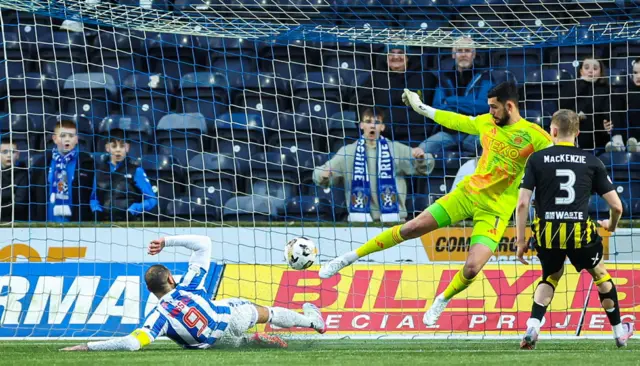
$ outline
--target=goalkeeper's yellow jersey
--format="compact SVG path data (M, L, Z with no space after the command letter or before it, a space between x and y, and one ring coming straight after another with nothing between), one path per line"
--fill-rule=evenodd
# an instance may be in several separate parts
M511 125L500 127L496 125L491 114L486 114L475 117L470 117L447 111L437 110L435 116L435 121L445 127L469 134L479 135L483 151L474 173L464 178L457 187L466 191L478 208L493 212L502 217L511 216L517 203L519 185L523 177L526 163L528 158L533 152L541 150L552 145L551 136L539 126L522 119L516 123Z

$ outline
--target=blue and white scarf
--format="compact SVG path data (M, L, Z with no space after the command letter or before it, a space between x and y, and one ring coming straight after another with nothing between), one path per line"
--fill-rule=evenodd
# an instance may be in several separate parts
M78 152L77 148L66 153L68 154L61 155L56 146L52 150L52 163L49 174L50 194L50 202L53 206L53 216L67 217L72 215L71 209L72 199L71 189L74 177L74 168Z
M377 173L378 200L381 214L380 218L382 222L400 222L398 196L394 168L394 162L388 141L383 137L379 137L377 144ZM356 143L352 182L351 187L351 195L349 215L349 221L356 222L367 222L373 221L370 214L371 191L366 154L366 139L360 138Z

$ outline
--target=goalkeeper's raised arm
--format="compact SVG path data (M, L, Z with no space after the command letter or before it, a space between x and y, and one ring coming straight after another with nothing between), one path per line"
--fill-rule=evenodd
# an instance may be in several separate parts
M416 112L435 121L437 123L445 127L465 133L473 135L478 135L480 134L473 117L463 115L449 111L439 110L422 103L418 94L407 89L404 89L402 99L405 104L410 107Z

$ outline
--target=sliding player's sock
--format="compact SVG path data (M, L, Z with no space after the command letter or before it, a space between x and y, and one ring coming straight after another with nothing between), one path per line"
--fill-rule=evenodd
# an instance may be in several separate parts
M355 250L355 252L359 258L369 255L376 252L390 248L394 246L403 242L404 240L400 234L400 230L402 225L397 225L393 227L385 230Z
M531 315L526 324L528 329L530 327L535 327L538 332L541 326L542 320L547 310L547 306L544 306L534 301L532 306Z
M611 277L608 275L602 279L595 282L597 286L607 281L611 282L611 290L606 293L602 293L598 292L601 304L602 304L608 319L612 327L615 339L622 336L626 333L625 332L622 326L617 291L615 284L611 281Z
M308 328L312 327L311 321L308 317L294 311L285 308L279 307L269 307L270 316L268 322L278 327L283 328L301 327Z
M449 300L457 294L461 292L467 288L470 284L474 282L475 277L470 279L465 278L463 274L461 269L456 274L443 293L443 297L447 300Z

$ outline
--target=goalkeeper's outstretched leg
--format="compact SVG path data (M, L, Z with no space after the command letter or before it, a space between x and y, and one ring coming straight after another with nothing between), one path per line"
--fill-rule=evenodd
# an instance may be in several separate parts
M473 282L484 266L489 261L498 245L495 237L502 236L506 225L504 220L500 220L497 216L481 211L474 212L472 206L464 196L464 192L457 190L444 197L413 219L402 225L397 225L384 231L355 250L344 254L323 265L319 273L320 278L329 278L362 257L390 248L407 240L418 238L439 228L445 227L466 218L474 217L475 224L470 243L471 247L466 261L463 268L454 277L443 293L438 295L431 307L424 315L423 322L428 326L435 325L451 298L464 290Z
M633 323L622 323L621 319L618 299L616 287L606 269L603 262L601 262L594 267L587 270L591 275L598 290L598 294L603 308L612 327L613 336L618 347L625 347L629 338L633 335ZM530 317L527 321L527 329L520 346L521 349L534 349L536 345L545 313L554 296L555 289L564 272L564 264L558 270L552 273L545 273L546 261L541 256L541 260L543 267L543 278L536 288ZM558 257L553 262L560 263L564 262L564 255ZM578 249L574 252L581 252Z

